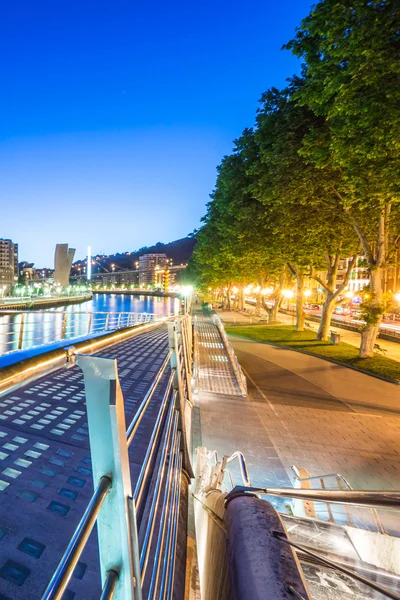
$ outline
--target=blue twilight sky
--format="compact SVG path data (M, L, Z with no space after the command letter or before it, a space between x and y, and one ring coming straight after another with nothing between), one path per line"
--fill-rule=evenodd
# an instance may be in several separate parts
M252 125L260 94L272 85L282 86L286 78L300 69L297 60L282 48L313 3L307 0L206 0L195 2L181 0L144 2L133 0L50 0L12 0L1 4L0 31L0 237L10 237L20 243L20 259L34 261L37 266L52 266L55 242L67 242L77 249L76 258L83 258L90 243L94 253L125 251L183 237L198 226L216 179L216 167L244 127Z

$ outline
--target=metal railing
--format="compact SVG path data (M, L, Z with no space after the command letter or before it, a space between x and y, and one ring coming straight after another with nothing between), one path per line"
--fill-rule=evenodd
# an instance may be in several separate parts
M296 476L304 481L310 481L322 478L337 478L344 483L348 489L344 490L277 488L252 487L247 484L234 487L225 497L225 508L234 498L246 496L253 497L271 496L294 499L300 499L304 501L321 502L354 507L362 507L374 510L378 508L388 509L400 509L400 491L377 491L353 490L350 484L342 475L334 473L322 476L301 478L297 471ZM303 562L307 562L340 572L389 598L400 600L400 596L396 590L398 578L392 575L396 579L394 589L383 586L376 580L378 571L374 570L372 565L359 559L359 563L349 565L345 555L343 563L331 559L329 555L313 551L307 546L292 541L285 533L273 531L273 535L282 542L290 545L298 552L298 556ZM211 490L222 490L225 485L224 477L227 473L232 484L232 478L226 466L238 457L243 467L241 474L243 482L250 480L244 455L240 452L236 452L219 461L217 452L202 448L203 453L207 458L203 468L208 472L200 487L205 498ZM302 600L309 600L309 596L305 597L292 586L288 586L286 590L293 596ZM380 569L379 573L387 575L386 579L390 579L391 572ZM200 498L195 496L206 511L212 510L204 505ZM198 480L202 479L201 473Z
M40 311L31 311L9 310L5 316L0 313L0 355L5 354L67 339L71 340L77 337L88 336L98 333L116 330L127 327L132 327L138 324L166 320L170 315L162 315L150 313L120 312L59 311L44 310Z
M123 398L119 383L116 360L78 355L77 362L84 374L89 434L95 492L56 570L43 595L42 600L61 599L95 523L97 523L102 587L101 599L132 600L170 599L173 595L181 484L183 471L192 476L186 441L187 437L184 415L185 409L189 405L190 371L186 366L192 362L191 333L191 318L187 316L168 323L169 351L153 380L131 423L126 428ZM162 387L162 396L145 455L133 493L131 483L128 450L147 412L149 404ZM143 534L139 540L139 529ZM143 523L144 511L147 517Z
M325 502L336 504L370 508L400 508L400 492L387 491L343 490L326 490L283 488L268 488L237 486L226 496L226 502L230 502L233 498L247 494L260 496L261 495L299 499L307 501ZM288 544L301 552L318 560L321 565L339 571L377 591L389 598L400 600L400 594L379 584L374 580L359 574L358 572L310 550L302 545L297 544L281 534L277 533L276 537L281 541Z
M394 591L383 586L371 579L362 575L359 573L325 557L318 553L311 551L307 548L290 540L282 534L276 533L275 537L281 542L289 545L307 556L317 560L321 565L345 574L351 578L356 580L385 596L394 600L400 600L400 595ZM304 598L301 595L300 598Z
M213 457L215 461L215 464L212 469L211 476L211 480L212 482L209 489L221 489L222 484L224 481L225 475L228 475L230 481L231 489L235 487L231 471L227 466L234 461L238 461L242 481L244 486L251 487L251 482L245 456L241 451L235 451L231 456L223 455L221 462L218 458L218 454L215 450L210 452L210 458Z
M326 479L334 479L338 485L338 489L342 489L353 490L353 488L345 477L339 473L333 473L315 476L301 477L297 467L293 466L291 467L296 479L299 483L304 482L319 481L322 489L326 489L325 482ZM385 534L387 533L384 527L380 517L376 509L372 507L371 512L376 529L380 533ZM349 524L357 526L351 514L346 510ZM330 521L335 522L335 518L330 508L329 504L327 504ZM362 517L358 519L362 522L364 521ZM368 526L366 526L367 530Z
M42 304L50 304L62 300L66 302L77 300L81 301L85 299L90 299L93 293L83 292L82 293L66 294L51 294L37 295L37 294L14 297L0 297L0 308L7 310L7 306L12 306Z

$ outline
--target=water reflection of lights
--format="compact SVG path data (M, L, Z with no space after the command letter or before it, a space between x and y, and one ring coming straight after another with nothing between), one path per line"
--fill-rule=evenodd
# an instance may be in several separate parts
M148 313L160 316L179 313L180 305L179 299L171 298L109 294L99 294L84 303L58 307L46 310L24 313L24 333L22 341L22 348L25 349L63 339L62 333L65 326L65 339L69 339L88 334L90 315L87 313L110 313L110 329L116 328L118 320L118 313ZM18 349L20 340L19 335L23 313L8 315L0 315L0 355ZM107 315L93 315L92 327L94 331L99 330L104 326ZM66 324L64 322L64 316L67 312ZM122 318L121 325L125 324Z

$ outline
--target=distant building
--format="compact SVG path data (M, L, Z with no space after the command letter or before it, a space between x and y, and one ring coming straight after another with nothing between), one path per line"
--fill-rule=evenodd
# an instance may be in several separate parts
M107 273L105 272L101 273L97 273L93 275L91 280L93 284L112 285L119 287L123 285L133 285L138 288L139 282L139 275L138 271L127 270L125 271L119 271Z
M155 254L146 254L139 257L139 285L145 287L152 285L163 285L164 268L169 265L169 260L166 254L163 253Z
M32 281L42 280L41 272L34 268L34 263L23 262L19 264L19 282L22 283L27 284Z
M71 248L68 248L68 244L57 244L55 250L55 260L54 283L66 287L69 285L69 277L75 252L75 249Z
M18 244L13 243L11 239L0 239L0 294L8 293L17 282L18 278Z

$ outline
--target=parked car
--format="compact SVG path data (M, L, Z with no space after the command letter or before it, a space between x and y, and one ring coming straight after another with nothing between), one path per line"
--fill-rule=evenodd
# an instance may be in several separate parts
M321 310L321 306L317 304L311 304L310 307L311 310Z

